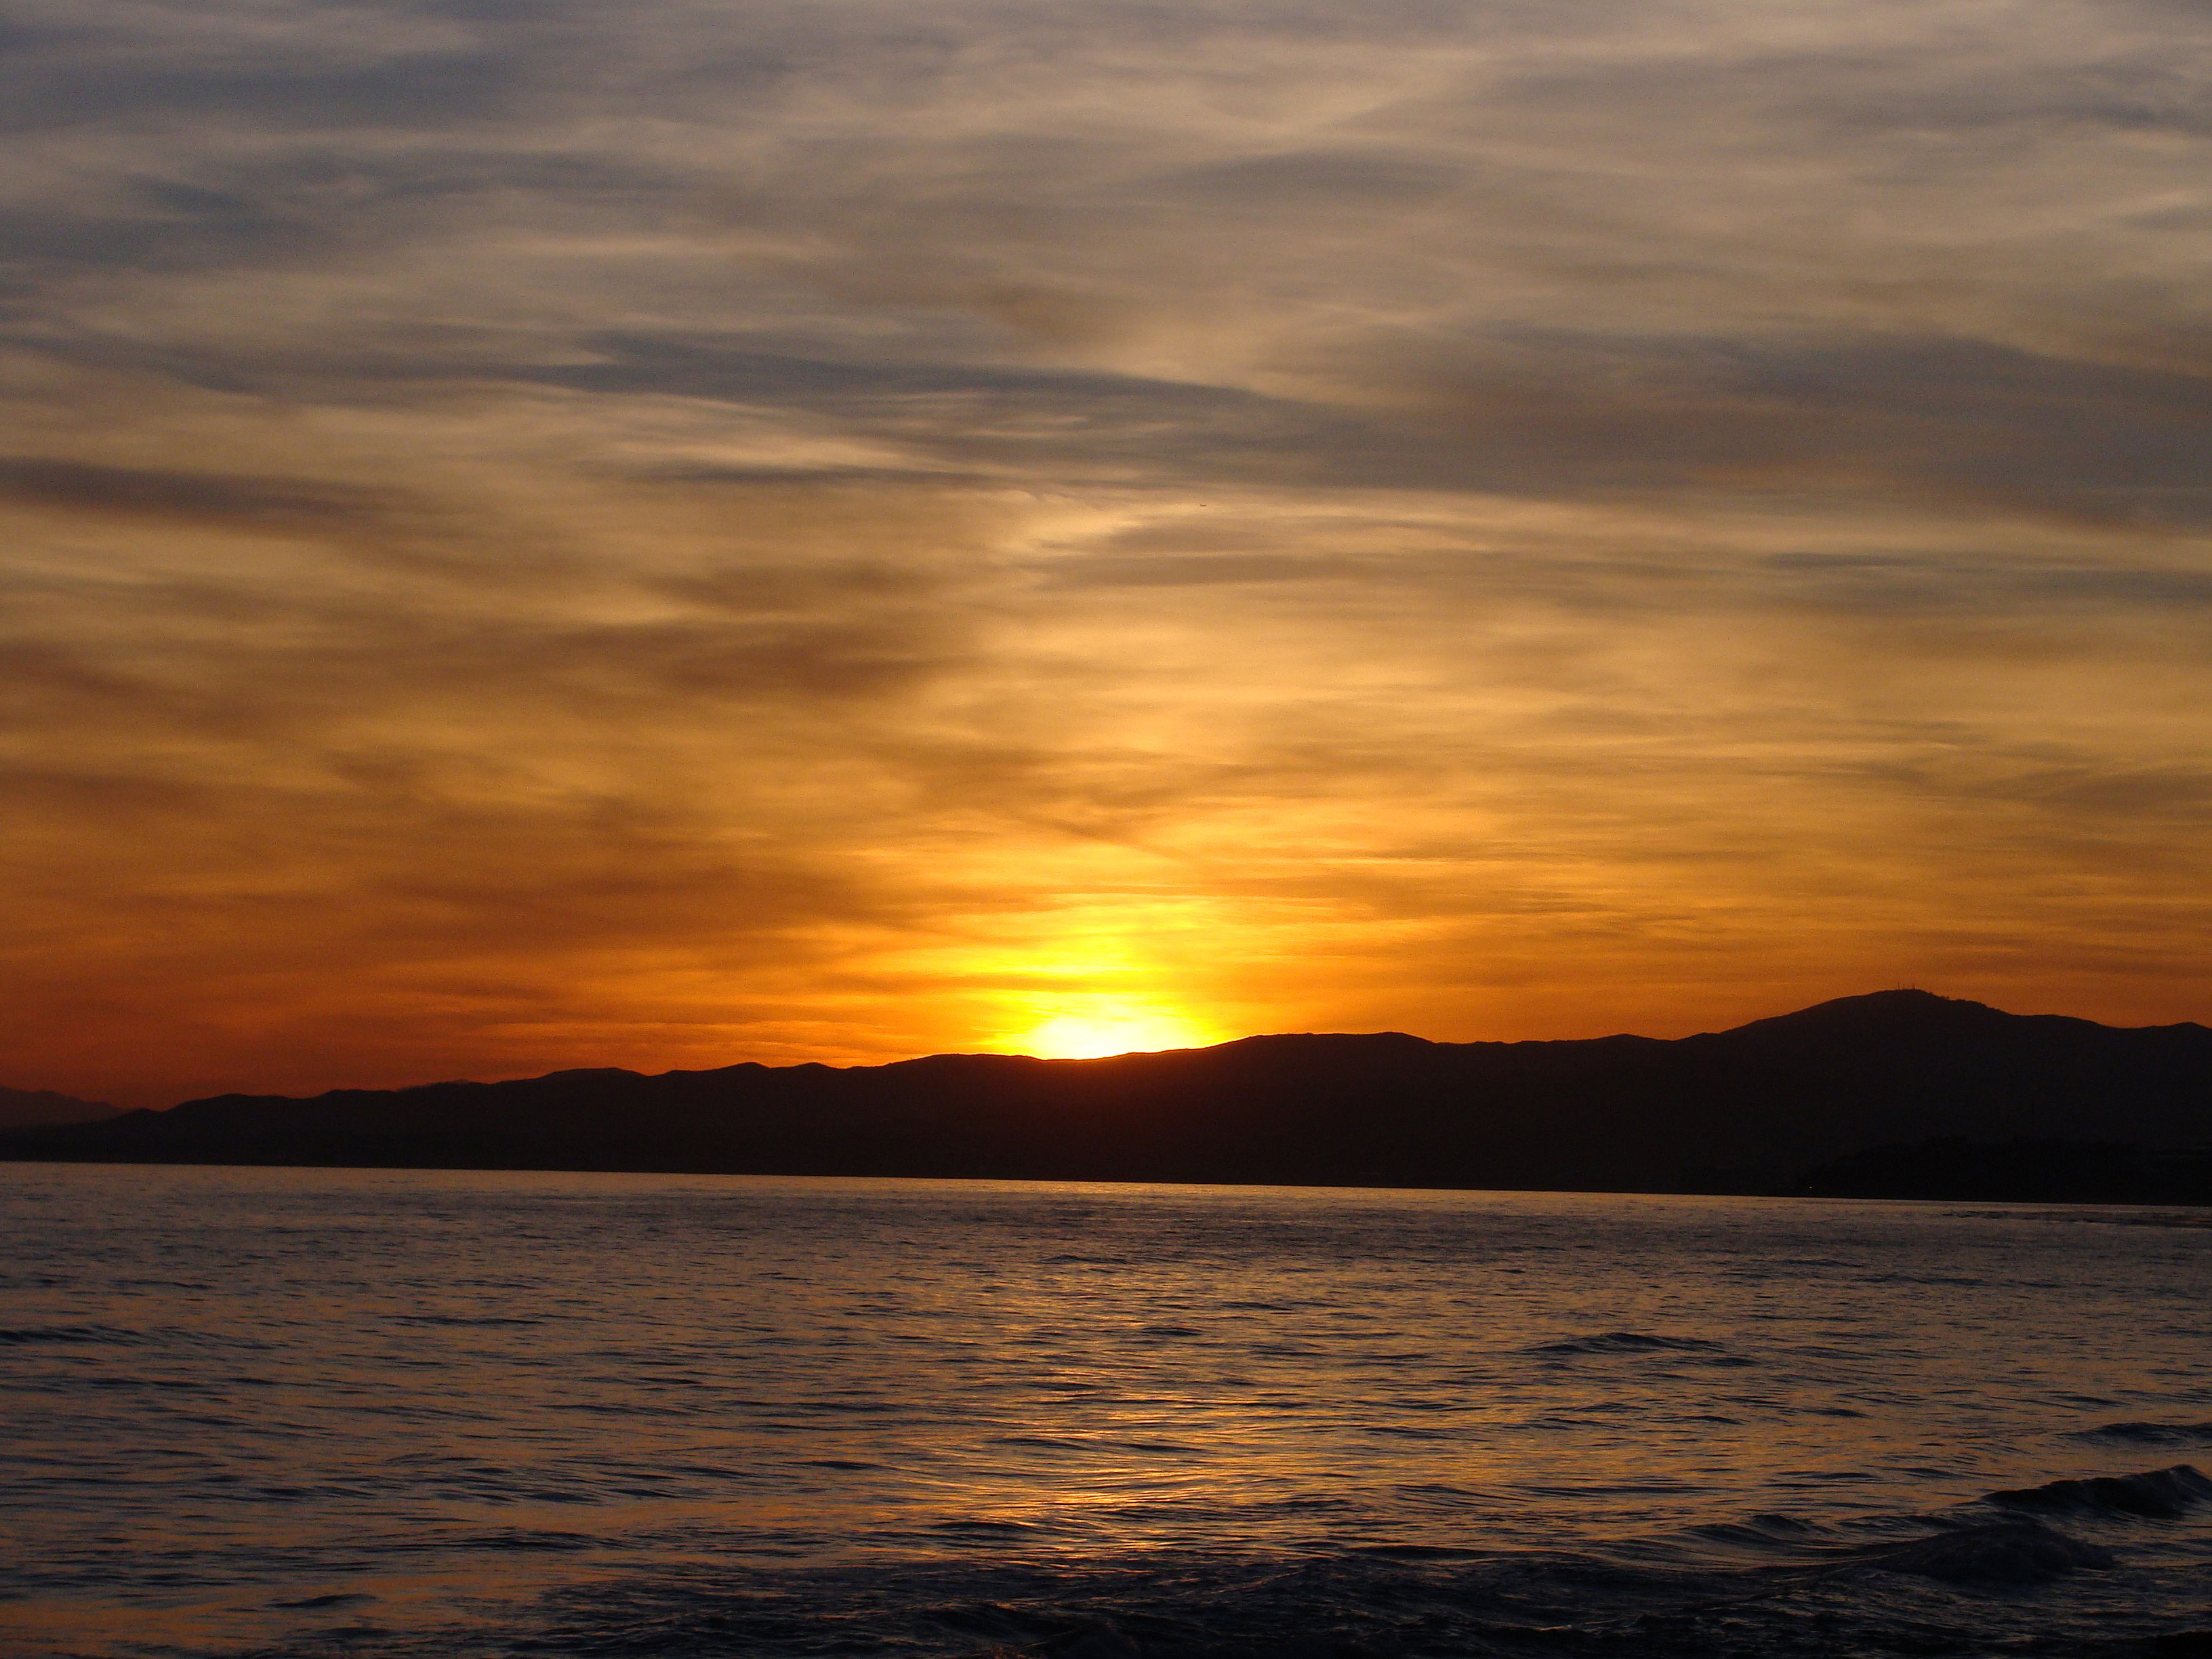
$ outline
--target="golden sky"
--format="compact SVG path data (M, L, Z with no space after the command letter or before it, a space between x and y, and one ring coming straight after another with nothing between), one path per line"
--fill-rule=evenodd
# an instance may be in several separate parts
M1165 1046L1265 1030L1401 1029L1442 1039L1686 1033L1893 984L2133 1024L2211 1016L2212 129L2203 118L2212 21L2197 0L1504 1L1081 0L19 0L10 9L0 250L0 810L6 865L4 1084L128 1101L524 1074L569 1066L873 1061L945 1049Z

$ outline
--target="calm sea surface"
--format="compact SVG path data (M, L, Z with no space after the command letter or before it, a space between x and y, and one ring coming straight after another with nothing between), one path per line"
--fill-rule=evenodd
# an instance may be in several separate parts
M2212 1466L2212 1228L2188 1212L1565 1195L570 1175L0 1165L0 1650L13 1655L1288 1655L2212 1653L2212 1486L2185 1466Z

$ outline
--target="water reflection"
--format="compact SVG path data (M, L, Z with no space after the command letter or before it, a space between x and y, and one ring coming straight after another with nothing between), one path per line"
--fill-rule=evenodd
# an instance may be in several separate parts
M1782 1510L1820 1526L1882 1526L1992 1491L2116 1468L2106 1425L2144 1422L2180 1435L2212 1417L2202 1372L2203 1229L2086 1224L2063 1212L1680 1199L593 1176L14 1167L7 1170L4 1379L18 1433L7 1452L9 1616L18 1651L121 1652L142 1638L212 1651L350 1627L347 1642L401 1644L474 1618L511 1635L543 1592L629 1572L752 1561L821 1571L1058 1561L1064 1568L1237 1553L1600 1551Z

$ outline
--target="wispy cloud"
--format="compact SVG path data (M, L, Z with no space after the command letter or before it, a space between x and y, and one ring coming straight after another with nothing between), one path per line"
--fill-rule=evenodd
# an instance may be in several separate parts
M1086 986L1214 1029L1392 1025L1452 1037L1671 1030L1897 980L2129 1019L2203 1014L2211 330L2203 279L2212 24L2180 3L1620 3L805 4L364 0L20 0L0 40L0 515L10 890L13 1083L116 1097L622 1063L870 1057L994 1042Z

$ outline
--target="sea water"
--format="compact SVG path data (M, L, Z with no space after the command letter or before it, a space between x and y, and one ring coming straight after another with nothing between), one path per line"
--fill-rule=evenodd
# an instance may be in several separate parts
M2208 1653L2212 1648L2212 1218L2196 1212L1569 1194L545 1174L0 1165L0 1650L19 1655L1137 1656Z

